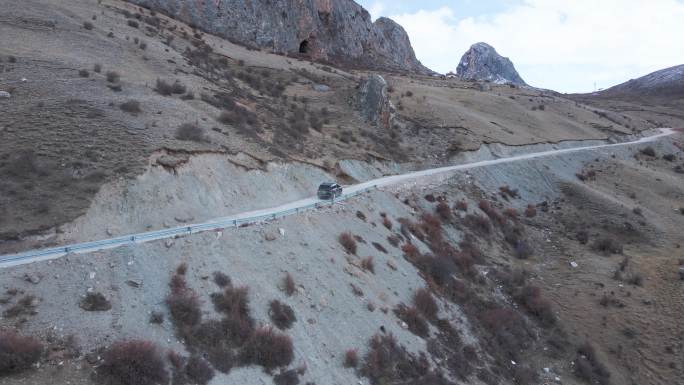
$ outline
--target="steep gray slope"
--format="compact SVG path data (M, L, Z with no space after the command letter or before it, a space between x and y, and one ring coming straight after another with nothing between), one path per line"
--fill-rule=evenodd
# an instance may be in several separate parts
M517 72L511 60L498 54L492 46L482 42L472 45L470 48L463 56L457 68L457 75L464 80L490 81L496 83L503 84L510 83L518 85L527 85Z
M352 0L286 0L274 2L269 0L221 0L199 1L171 0L130 0L130 2L171 15L204 31L223 37L240 44L271 50L276 53L289 54L304 53L316 60L329 60L337 63L356 67L377 68L424 73L431 72L416 59L407 34L401 26L389 19L382 18L373 23L368 12Z

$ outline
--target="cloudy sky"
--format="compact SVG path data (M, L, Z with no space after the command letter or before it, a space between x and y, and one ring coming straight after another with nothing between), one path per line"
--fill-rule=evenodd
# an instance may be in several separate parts
M429 68L442 73L454 70L463 54L471 44L482 41L489 43L502 55L510 58L525 81L529 84L562 92L591 92L596 88L606 88L660 69L684 63L684 0L413 0L358 0L374 17L387 16L398 22L407 30L418 58Z

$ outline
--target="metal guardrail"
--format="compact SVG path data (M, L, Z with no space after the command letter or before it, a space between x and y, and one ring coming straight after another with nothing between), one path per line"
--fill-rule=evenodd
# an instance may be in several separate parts
M351 193L343 194L338 198L328 201L321 201L295 208L257 216L213 221L201 224L182 226L166 229L117 237L109 239L75 244L24 252L16 254L0 256L0 265L41 258L46 260L49 256L55 258L72 253L79 253L90 252L143 242L170 238L182 235L186 235L247 225L285 217L324 207L330 207L336 202L343 201L377 188L377 184Z

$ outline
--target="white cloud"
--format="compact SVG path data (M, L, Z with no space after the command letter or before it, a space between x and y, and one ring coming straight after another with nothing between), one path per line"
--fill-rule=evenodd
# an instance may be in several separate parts
M475 18L459 18L457 11L449 7L391 16L407 30L419 59L427 66L439 72L454 70L462 55L471 44L482 41L492 44L502 55L510 57L523 78L532 85L567 92L592 92L595 82L601 87L607 87L667 67L684 63L684 2L676 0L572 0L527 0L520 4L498 14Z
M381 2L379 1L375 1L368 9L368 11L371 16L372 20L375 20L382 15L385 9L385 5Z

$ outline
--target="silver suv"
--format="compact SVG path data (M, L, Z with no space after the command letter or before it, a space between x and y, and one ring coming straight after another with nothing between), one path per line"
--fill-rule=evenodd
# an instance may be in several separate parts
M342 187L335 183L331 182L322 183L319 187L318 192L318 198L324 200L329 200L333 199L342 195Z

